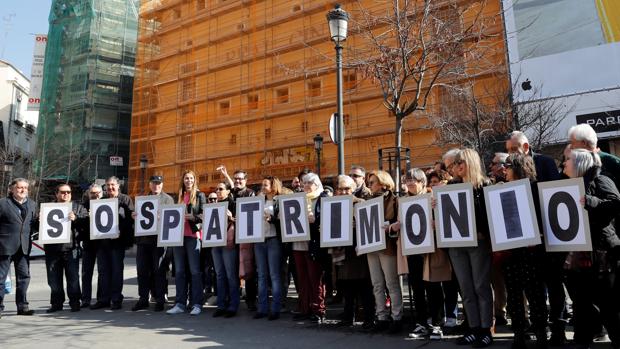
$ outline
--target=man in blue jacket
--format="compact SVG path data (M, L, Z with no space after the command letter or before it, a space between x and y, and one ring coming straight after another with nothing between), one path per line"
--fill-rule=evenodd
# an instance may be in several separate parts
M11 189L8 197L0 199L0 317L4 307L3 300L6 280L11 262L15 264L17 315L33 315L34 311L29 309L26 295L30 279L29 266L29 257L31 242L31 229L36 218L37 204L28 198L29 182L23 178L16 178L11 183Z

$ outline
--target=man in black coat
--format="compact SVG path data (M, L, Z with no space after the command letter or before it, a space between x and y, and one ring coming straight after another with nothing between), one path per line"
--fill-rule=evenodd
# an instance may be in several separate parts
M90 229L88 212L90 208L90 200L98 200L102 198L103 192L101 185L97 184L91 184L88 190L87 195L82 201L82 205L87 212L87 216L82 219L78 218L83 228L82 233L79 238L82 243L82 267L81 271L82 291L82 297L81 308L91 307L92 291L92 280L94 273L98 248L98 240L90 240ZM99 273L99 279L97 287L97 294L99 294L103 283L100 278L101 273Z
M167 254L167 249L162 247L157 247L157 235L152 236L144 236L136 237L137 250L136 257L136 262L138 282L139 301L132 307L132 311L136 311L149 308L149 291L151 291L156 301L155 311L164 311L166 287L166 271L168 262L163 261L171 259ZM173 198L163 191L163 177L159 175L150 176L149 187L150 191L148 195L153 195L158 197L159 205L170 205L174 204ZM135 221L137 215L135 211L132 215Z
M537 182L543 182L561 179L559 174L558 167L555 162L551 157L542 154L534 153L530 148L529 141L526 135L520 131L514 131L510 134L510 138L506 142L506 149L508 153L520 153L532 156L535 165L537 176Z
M65 293L63 287L63 274L66 276L67 290L71 311L75 312L80 310L81 293L79 278L79 264L80 250L78 238L79 234L79 223L78 218L83 218L87 216L87 212L81 204L77 202L72 202L72 188L67 184L59 184L56 189L56 203L72 203L72 209L68 217L71 221L71 242L62 244L49 244L45 245L45 256L48 284L51 290L50 307L46 312L51 313L62 310L65 299Z
M128 195L120 193L120 185L118 177L112 176L106 180L107 193L105 198L118 198L118 204L119 226L120 236L116 239L104 239L100 240L97 255L98 268L102 282L101 287L101 292L97 294L97 302L90 307L94 310L109 307L113 310L118 310L122 308L123 295L122 293L124 277L124 266L125 250L132 247L134 238L132 213L134 210L134 203Z
M16 287L16 302L18 315L31 315L35 312L29 308L26 296L30 279L29 266L29 256L31 244L31 230L36 218L37 204L32 200L28 199L29 182L23 178L16 178L11 183L11 189L8 197L0 199L0 317L4 307L5 282L12 261L15 265Z

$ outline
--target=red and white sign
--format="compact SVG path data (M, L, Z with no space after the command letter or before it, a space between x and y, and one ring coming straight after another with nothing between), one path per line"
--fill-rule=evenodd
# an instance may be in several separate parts
M35 34L35 42L33 56L33 61L31 71L31 79L29 95L27 107L27 111L39 111L40 107L42 83L44 66L46 45L47 43L47 35L43 34Z
M119 156L110 156L110 166L123 166L123 158Z

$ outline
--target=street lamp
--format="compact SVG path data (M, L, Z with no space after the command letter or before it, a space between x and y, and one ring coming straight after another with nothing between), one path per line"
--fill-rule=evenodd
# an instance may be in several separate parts
M331 40L335 42L336 58L337 92L337 127L336 134L338 154L338 171L339 175L344 175L344 136L342 90L342 49L341 42L345 41L347 37L347 31L349 16L337 3L332 11L331 9L327 14L327 18L329 26Z
M144 194L145 180L146 171L148 164L148 159L145 154L142 154L139 161L140 161L141 177L141 185L140 194Z
M321 174L321 153L323 145L323 138L320 134L316 134L313 139L314 141L314 148L316 152L317 156L317 173L320 178Z
M12 179L12 173L14 166L14 162L10 160L5 160L5 161L3 165L3 171L2 186L3 190L5 188L6 174L9 173L8 180L9 183ZM5 193L1 195L8 194L6 193Z

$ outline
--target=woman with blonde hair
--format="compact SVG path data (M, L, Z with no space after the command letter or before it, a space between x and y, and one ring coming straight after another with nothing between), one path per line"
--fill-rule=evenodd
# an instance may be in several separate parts
M484 174L479 154L475 150L466 148L459 151L455 158L453 172L464 183L471 183L473 187L474 208L478 241L478 247L466 247L450 248L449 253L456 276L459 283L470 331L456 341L458 345L471 344L478 348L486 347L492 344L493 340L491 330L493 323L493 294L490 281L492 256L488 223L484 198L483 187L491 183Z
M401 285L398 273L397 256L397 235L391 233L389 225L386 231L386 249L379 251L368 253L367 258L375 300L375 306L376 320L374 330L376 332L387 330L391 333L397 333L401 331L402 327L403 305ZM382 197L384 204L384 220L394 224L398 217L398 200L394 193L395 185L393 180L389 173L379 170L370 172L368 176L368 186L374 198ZM386 286L389 293L391 304L391 323L390 320L390 311L386 305Z
M187 290L188 280L186 280L186 265L189 266L191 278L190 305L192 306L190 315L200 315L203 301L203 289L202 274L200 266L201 238L201 225L202 221L200 217L203 205L206 204L206 195L198 189L198 178L192 170L185 170L182 175L182 179L179 187L178 204L186 204L186 212L185 216L183 246L177 247L173 247L173 254L175 265L176 303L174 307L167 311L168 314L177 314L184 313L187 308Z

